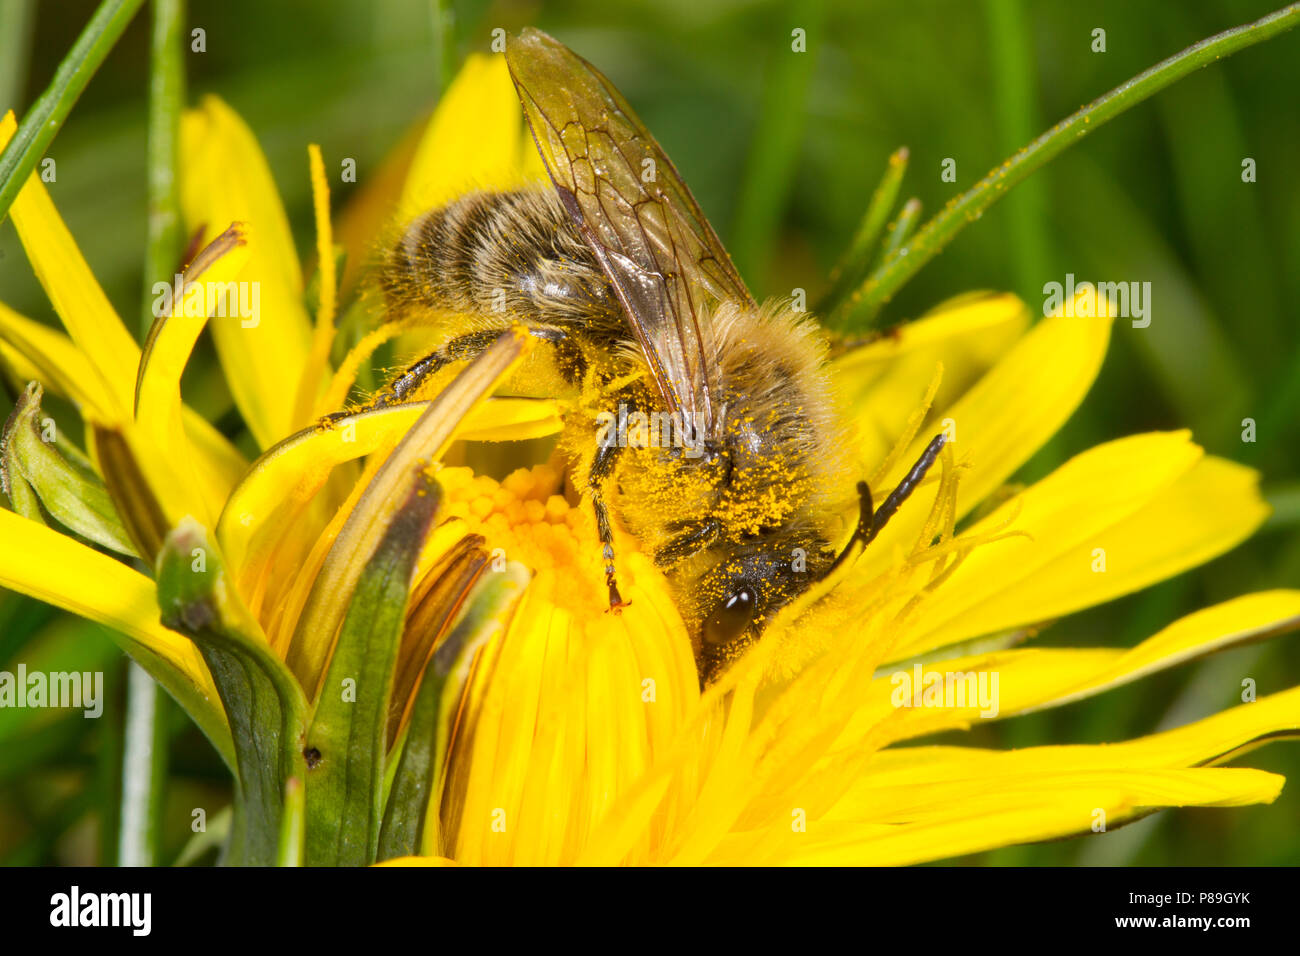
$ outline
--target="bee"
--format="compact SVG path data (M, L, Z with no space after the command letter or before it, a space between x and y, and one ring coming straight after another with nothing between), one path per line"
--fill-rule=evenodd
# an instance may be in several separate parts
M766 621L871 540L934 463L944 439L935 438L904 481L877 510L863 481L856 529L842 545L845 464L827 367L827 342L814 321L785 302L756 303L677 170L620 93L595 67L543 32L529 28L506 46L509 70L550 183L501 192L477 191L416 217L386 253L378 274L390 315L456 316L448 342L391 380L375 404L410 401L433 375L450 363L473 358L512 325L521 324L550 347L543 350L557 375L578 394L599 396L598 429L589 415L567 416L561 443L595 512L611 611L626 606L619 589L613 529L615 519L646 547L670 584L692 636L702 685L710 683L761 634Z

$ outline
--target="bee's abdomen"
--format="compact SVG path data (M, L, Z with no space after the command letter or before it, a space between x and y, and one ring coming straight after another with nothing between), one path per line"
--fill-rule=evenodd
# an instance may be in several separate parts
M415 219L391 251L381 273L384 289L391 311L419 307L452 313L505 317L535 323L591 323L606 318L618 321L618 306L612 290L592 255L551 190L540 186L534 189L471 193Z

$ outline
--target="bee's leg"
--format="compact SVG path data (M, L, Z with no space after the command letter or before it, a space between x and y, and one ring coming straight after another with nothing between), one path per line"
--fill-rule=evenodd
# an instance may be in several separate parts
M434 375L450 363L474 359L500 337L504 330L490 329L470 333L451 339L440 348L417 361L388 383L365 407L375 409L402 403ZM579 378L585 371L585 358L577 345L564 330L552 327L535 327L528 330L530 334L551 344L565 356L565 360ZM324 421L331 422L347 416L350 412L342 411L326 415Z
M363 407L368 410L378 409L401 403L425 382L448 364L455 361L475 358L495 341L505 330L486 330L464 334L449 341L442 347L417 361L393 379ZM322 422L332 423L353 414L355 410L344 410L324 415Z
M596 453L589 475L589 485L591 489L598 533L602 545L609 599L609 610L616 613L631 602L624 601L617 587L612 525L608 508L602 492L604 480L611 474L618 454L622 449L617 443L602 443Z
M655 552L654 558L657 566L664 567L675 563L698 552L713 542L721 532L721 523L715 518L711 518L673 538Z
M859 547L864 548L875 538L924 478L938 457L946 440L942 433L933 438L906 476L888 496L878 509L874 509L872 498L868 484L864 480L858 483L857 488L860 498L860 516L854 535L826 572L830 574L846 560Z
M416 362L387 384L373 402L373 407L381 407L402 402L425 382L448 364L457 361L474 359L485 350L503 334L504 330L493 329L468 333L449 340L439 349Z
M872 515L869 532L863 544L869 544L924 478L937 458L946 440L944 433L933 438L906 476Z
M552 326L530 327L529 334L546 342L554 348L557 360L557 366L566 379L573 383L581 383L586 374L588 366L586 357L578 343L565 330Z

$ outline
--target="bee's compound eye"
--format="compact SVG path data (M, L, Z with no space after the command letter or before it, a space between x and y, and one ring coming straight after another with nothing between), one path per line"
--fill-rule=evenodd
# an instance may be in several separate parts
M712 645L721 645L729 643L740 637L753 621L757 610L757 596L755 590L746 584L729 593L724 600L717 605L705 623L702 636L705 643Z

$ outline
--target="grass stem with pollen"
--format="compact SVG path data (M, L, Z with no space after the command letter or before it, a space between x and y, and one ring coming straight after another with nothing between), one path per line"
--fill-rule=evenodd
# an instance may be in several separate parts
M873 326L880 311L892 296L959 233L1012 188L1093 130L1203 66L1281 34L1300 23L1300 3L1294 3L1259 20L1223 32L1192 45L1106 93L1051 128L1010 159L996 167L968 191L952 201L920 229L916 236L887 259L828 317L828 324L843 332L863 331Z

